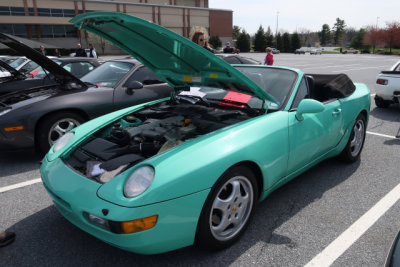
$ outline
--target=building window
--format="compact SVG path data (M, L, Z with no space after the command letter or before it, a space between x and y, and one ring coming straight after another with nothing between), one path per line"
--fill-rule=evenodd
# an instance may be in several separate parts
M11 12L11 16L25 16L25 12L23 7L10 7Z

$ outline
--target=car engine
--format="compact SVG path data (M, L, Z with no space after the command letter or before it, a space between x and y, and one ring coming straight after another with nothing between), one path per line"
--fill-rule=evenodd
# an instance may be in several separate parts
M128 115L96 132L68 156L63 159L70 167L89 178L101 183L105 183L119 173L136 164L159 153L163 152L185 142L185 141L214 131L250 118L251 116L241 110L188 104L171 104L163 103L159 105L148 107Z

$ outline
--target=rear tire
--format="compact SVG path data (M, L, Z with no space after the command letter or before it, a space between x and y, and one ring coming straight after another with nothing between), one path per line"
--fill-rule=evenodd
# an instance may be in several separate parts
M363 114L359 114L351 131L351 133L348 141L346 146L341 153L339 157L343 161L351 163L357 161L359 158L364 144L366 133L366 120L364 115Z
M38 125L36 138L38 151L43 154L47 153L51 146L62 136L70 130L78 126L85 121L81 116L75 113L71 112L58 112L50 115L43 119L41 123Z
M386 101L380 97L375 97L375 103L377 107L382 108L388 108L390 104L390 102L388 101Z
M203 249L210 250L218 250L228 247L238 240L247 227L251 218L258 195L258 190L255 176L249 168L242 166L237 166L230 169L223 174L215 184L211 190L203 207L198 223L196 235L196 245Z

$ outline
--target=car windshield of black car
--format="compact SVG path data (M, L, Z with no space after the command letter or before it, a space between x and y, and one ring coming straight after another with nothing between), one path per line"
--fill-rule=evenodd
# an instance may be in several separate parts
M103 87L114 87L134 66L134 64L129 62L108 61L98 67L81 78L83 82L94 84Z

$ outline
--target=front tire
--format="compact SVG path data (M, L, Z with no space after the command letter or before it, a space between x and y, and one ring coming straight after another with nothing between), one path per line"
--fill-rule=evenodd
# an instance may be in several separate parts
M80 125L84 120L81 116L75 113L71 112L60 112L58 113L52 114L42 120L42 122L38 125L36 142L37 140L37 147L40 153L44 154L47 153L51 146L62 136L70 130Z
M230 169L223 174L213 187L204 205L199 219L196 236L196 245L203 249L212 250L218 250L228 247L238 240L248 226L258 195L258 190L255 176L249 168L242 166L237 166Z
M363 114L359 114L352 129L349 140L348 141L346 146L340 155L340 157L343 161L351 163L357 161L359 158L364 144L366 133L366 119L364 115Z

